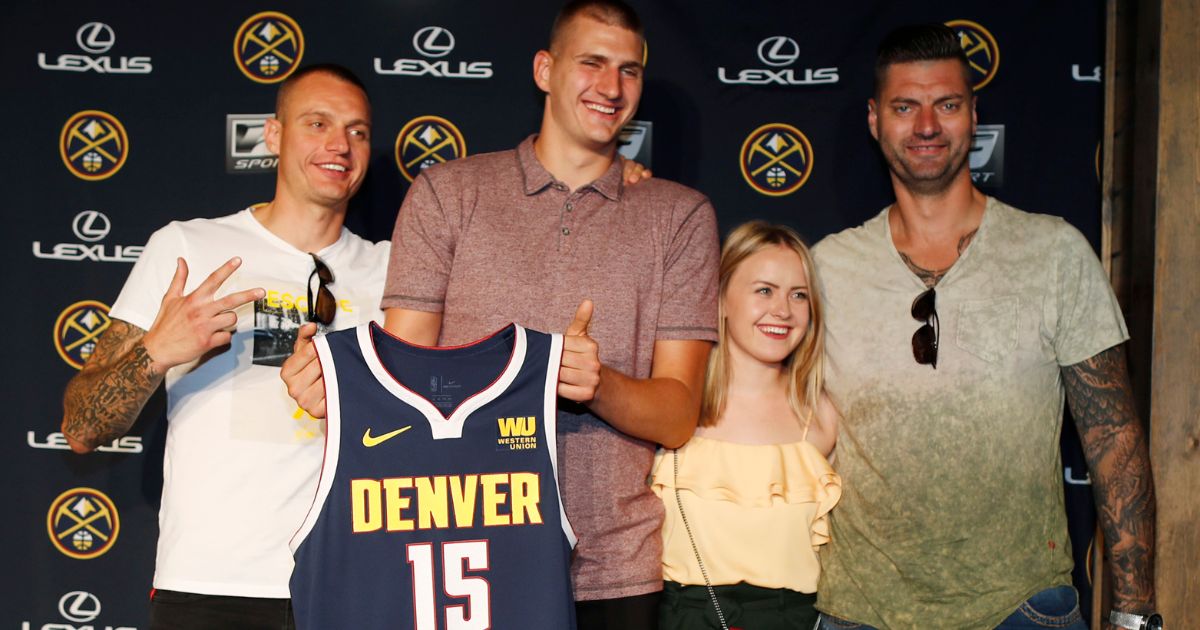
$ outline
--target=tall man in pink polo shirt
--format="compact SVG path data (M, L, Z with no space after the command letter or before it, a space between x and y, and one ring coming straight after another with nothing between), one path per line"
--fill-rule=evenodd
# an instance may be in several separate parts
M622 181L622 162L616 151L619 131L635 114L643 84L643 36L636 12L619 0L577 0L566 5L554 23L549 48L534 55L534 81L546 95L541 130L510 151L473 156L430 168L415 179L397 219L383 304L388 331L417 344L457 345L484 337L512 321L544 331L567 331L560 380L559 438L560 474L567 514L579 538L572 574L580 628L654 628L661 585L661 504L645 485L656 443L675 448L687 440L696 427L706 359L717 334L717 233L713 209L703 194L658 178L627 188ZM324 415L323 393L310 345L301 347L283 371L291 392L308 411Z

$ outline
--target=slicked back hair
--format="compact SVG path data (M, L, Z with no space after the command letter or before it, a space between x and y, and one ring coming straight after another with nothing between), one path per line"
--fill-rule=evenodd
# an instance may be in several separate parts
M643 29L639 16L631 6L621 0L571 0L564 5L558 14L551 29L549 39L549 50L556 51L559 41L566 26L577 17L585 17L596 20L606 25L620 27L631 31L644 39Z
M968 59L954 30L946 25L937 23L926 23L901 26L893 30L885 36L879 46L876 57L874 95L878 98L889 67L894 64L927 61L955 60L961 62L967 86L972 86L972 78Z
M277 118L281 113L284 105L294 86L305 77L315 74L325 74L350 84L360 89L366 98L369 106L370 99L365 85L357 75L347 67L332 63L319 63L309 65L299 69L281 83L276 95L275 111Z

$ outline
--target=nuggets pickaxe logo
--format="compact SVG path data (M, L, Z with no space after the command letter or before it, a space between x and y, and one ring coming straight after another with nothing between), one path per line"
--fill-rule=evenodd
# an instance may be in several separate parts
M52 503L47 515L47 531L52 544L63 554L76 559L92 559L106 553L116 542L120 529L120 521L118 511L109 497L95 489L80 487L63 492Z
M54 329L54 341L56 349L64 361L76 369L80 369L94 351L98 339L111 324L108 305L92 300L84 300L70 305L62 311L56 321Z
M293 19L282 13L268 11L256 14L246 20L236 32L233 51L236 64L245 76L255 82L267 84L283 81L299 66L304 52L304 42L302 30Z
M803 186L811 174L813 162L813 153L811 145L806 136L793 126L781 123L771 123L759 127L748 135L742 146L739 163L744 179L757 192L770 196L782 196L790 194Z
M93 181L106 179L119 171L126 161L129 151L129 140L125 129L117 118L105 112L96 110L85 110L72 115L63 127L60 136L60 154L65 165L72 174L84 180Z
M411 182L426 167L463 157L467 154L465 140L460 131L448 120L435 116L420 116L408 122L398 134L395 146L395 155L397 166L406 179Z
M1000 63L1000 53L997 42L990 32L979 24L972 21L959 19L946 22L945 25L953 29L956 33L966 55L973 79L973 89L977 91L985 86L996 76Z

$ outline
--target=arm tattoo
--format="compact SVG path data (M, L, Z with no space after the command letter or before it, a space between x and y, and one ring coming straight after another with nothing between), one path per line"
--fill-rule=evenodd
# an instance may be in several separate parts
M1099 519L1109 547L1109 560L1113 581L1114 608L1132 612L1149 612L1154 604L1153 566L1155 533L1155 501L1146 434L1136 414L1128 374L1124 346L1118 345L1079 363L1061 369L1068 402L1076 423L1092 478Z
M151 359L142 341L146 331L115 318L108 330L102 335L92 356L82 370L68 383L64 397L63 433L91 450L125 434L136 420L141 410L163 379L163 375L155 370Z
M916 264L908 255L903 252L899 252L902 259L911 271L929 288L934 287L949 270L953 267L953 263L945 268L938 270L934 270L926 269ZM957 244L957 253L960 258L977 232L978 227L960 238Z

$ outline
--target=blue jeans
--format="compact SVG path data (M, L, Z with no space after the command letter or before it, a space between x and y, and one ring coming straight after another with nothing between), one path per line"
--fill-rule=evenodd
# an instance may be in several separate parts
M1052 628L1058 630L1089 630L1082 618L1078 605L1078 595L1072 586L1059 586L1043 590L1033 595L997 626L995 630L1027 630ZM844 620L822 613L816 630L876 630L874 627ZM931 620L929 627L940 627L935 620Z

